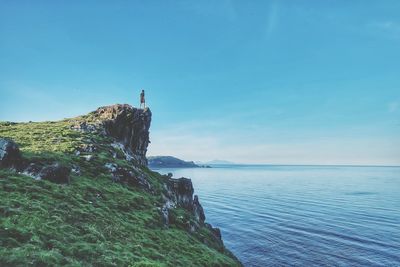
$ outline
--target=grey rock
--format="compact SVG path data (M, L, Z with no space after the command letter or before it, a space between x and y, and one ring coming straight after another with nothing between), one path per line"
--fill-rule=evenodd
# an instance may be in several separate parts
M193 211L193 215L195 216L196 220L202 224L204 223L205 219L204 209L203 208L200 203L197 195L194 196L194 197L192 209Z
M39 174L42 169L42 167L34 163L30 163L22 172L24 174L38 180L41 179L39 175Z
M169 209L167 205L166 204L161 208L161 212L163 220L163 224L166 226L170 225L169 224Z
M71 171L74 175L76 175L80 176L81 174L81 170L79 166L77 165L73 165Z
M146 178L146 175L145 175L140 171L128 168L121 167L114 163L107 163L103 166L110 172L112 176L112 181L117 182L124 184L138 186L147 191L151 193L153 192L152 186L151 185Z
M82 157L86 159L86 161L91 161L93 159L93 155L83 155Z
M193 195L194 191L192 183L190 179L182 177L178 179L170 178L167 183L167 191L169 198L173 201L179 206L190 210L192 209L193 201Z
M203 225L205 220L205 216L203 208L200 203L197 195L193 196L194 191L192 182L190 179L182 177L178 179L169 178L165 186L167 203L166 208L168 209L176 207L176 206L184 208L189 211L193 214L196 221L195 224L197 225L189 225L190 229L198 228L200 224Z
M8 167L19 168L22 162L22 159L20 151L18 145L13 141L9 139L4 138L0 138L0 167Z
M90 133L94 133L98 131L98 127L95 126L97 125L89 124L84 121L82 122L78 121L80 122L76 122L71 128L74 130L81 132Z
M97 148L94 144L83 144L78 148L77 152L93 153L94 152L98 149Z
M138 165L145 166L147 165L146 155L148 144L150 143L149 138L149 130L151 122L152 112L147 108L143 110L134 108L132 106L125 104L124 105L118 104L117 105L107 106L98 108L93 114L96 117L103 122L106 134L114 138L118 142L122 144L127 152Z
M150 127L152 114L149 108L141 109L134 108L127 104L116 104L114 105L101 107L91 113L87 116L79 119L70 121L74 123L71 129L82 132L89 133L99 133L106 136L111 137L115 140L114 148L120 148L125 156L125 159L139 166L147 166L146 154L148 145L150 143L149 136L149 129ZM95 146L88 145L88 147L78 148L79 152L93 153L96 149ZM113 152L113 157L116 158L117 154Z
M217 228L211 227L213 226L207 223L205 223L206 228L208 228L213 234L216 239L221 240L222 240L222 237L221 232L219 228Z
M117 164L113 163L107 163L104 165L111 173L115 173L116 172L118 167Z
M70 178L69 175L71 170L67 167L58 163L52 165L44 167L40 172L38 176L42 179L50 181L56 183L61 183L61 184L70 182Z

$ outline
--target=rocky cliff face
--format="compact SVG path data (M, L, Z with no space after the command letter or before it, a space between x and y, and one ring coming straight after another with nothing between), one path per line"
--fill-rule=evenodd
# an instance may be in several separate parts
M220 230L219 228L214 228L209 224L205 222L206 217L202 206L197 195L192 195L194 194L194 190L192 182L190 179L182 177L183 178L176 179L169 177L167 181L164 185L165 189L165 203L162 208L162 212L164 223L167 227L170 220L170 211L175 208L183 208L190 212L194 218L194 220L189 220L185 222L187 230L191 232L195 232L201 228L201 227L205 227L209 229L213 236L214 242L219 243L220 247L223 248L223 243Z
M184 208L192 213L195 219L193 227L197 227L204 224L205 219L205 215L202 207L198 199L198 195L194 195L194 189L191 180L183 177L178 179L170 178L167 181L164 185L166 191L165 195L166 203L163 211L166 223L167 225L169 220L168 215L168 209L179 207Z
M124 146L126 152L130 154L138 164L143 166L147 165L146 155L148 144L150 143L149 136L149 131L152 113L149 108L143 109L137 109L125 104L126 105L119 105L107 106L99 108L93 113L96 117L103 121L104 128L107 134L113 137Z
M147 166L146 156L147 148L150 142L149 137L149 130L151 122L151 111L147 108L143 110L134 108L129 105L118 105L101 107L88 115L90 115L86 120L75 125L73 129L83 131L99 131L106 135L113 137L116 142L114 146L123 149L127 159L141 166ZM223 245L221 237L220 230L205 223L205 216L203 208L200 203L197 195L194 195L194 189L191 180L187 178L183 178L175 179L169 176L164 183L164 189L163 196L165 203L161 208L161 212L165 226L168 226L170 221L170 210L177 208L183 208L190 212L193 216L195 220L186 222L187 229L193 232L204 226L211 230L216 241ZM135 181L143 188L151 191L151 187L141 172L135 172L122 168L115 164L106 164L116 181Z
M117 105L106 106L98 108L96 111L92 112L84 119L79 118L72 128L79 131L88 132L101 132L106 135L113 137L116 141L113 145L122 149L126 156L126 159L135 163L140 166L146 166L147 164L146 154L148 145L150 143L149 136L149 129L150 127L152 114L149 108L143 109L138 109L126 104L115 104Z

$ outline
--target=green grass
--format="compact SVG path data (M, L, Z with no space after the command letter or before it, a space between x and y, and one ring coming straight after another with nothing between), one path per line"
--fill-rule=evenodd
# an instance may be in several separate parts
M57 161L69 165L80 165L82 176L72 176L70 185L60 185L45 181L38 181L10 170L0 169L0 266L54 266L58 265L77 266L240 266L227 250L223 250L211 237L209 230L204 228L193 234L185 230L185 221L193 219L186 210L178 209L172 212L172 224L167 228L163 225L159 209L162 204L160 194L164 177L145 168L143 170L155 190L155 194L148 193L139 188L112 182L111 177L104 168L104 164L109 162L130 165L122 159L112 157L111 139L93 134L85 134L71 130L69 120L55 122L27 123L16 124L0 123L0 137L9 137L19 144L24 158L38 163L47 164ZM77 156L74 152L76 148L87 143L94 143L97 149L92 160L87 162L81 155Z

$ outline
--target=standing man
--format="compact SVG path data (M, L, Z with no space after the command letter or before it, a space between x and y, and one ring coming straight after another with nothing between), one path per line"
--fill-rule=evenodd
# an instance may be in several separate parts
M143 89L140 94L140 108L141 108L143 104L143 109L147 108L146 107L145 102L145 93Z

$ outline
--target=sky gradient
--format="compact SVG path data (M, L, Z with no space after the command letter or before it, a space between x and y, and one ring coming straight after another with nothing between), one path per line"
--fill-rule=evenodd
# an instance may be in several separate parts
M147 101L153 113L149 155L173 155L184 159L202 161L221 159L244 163L288 164L355 164L400 165L400 1L319 1L119 1L14 1L0 0L0 120L15 121L32 121L55 120L87 113L101 106L117 103L129 103L137 107L141 88L146 90Z

